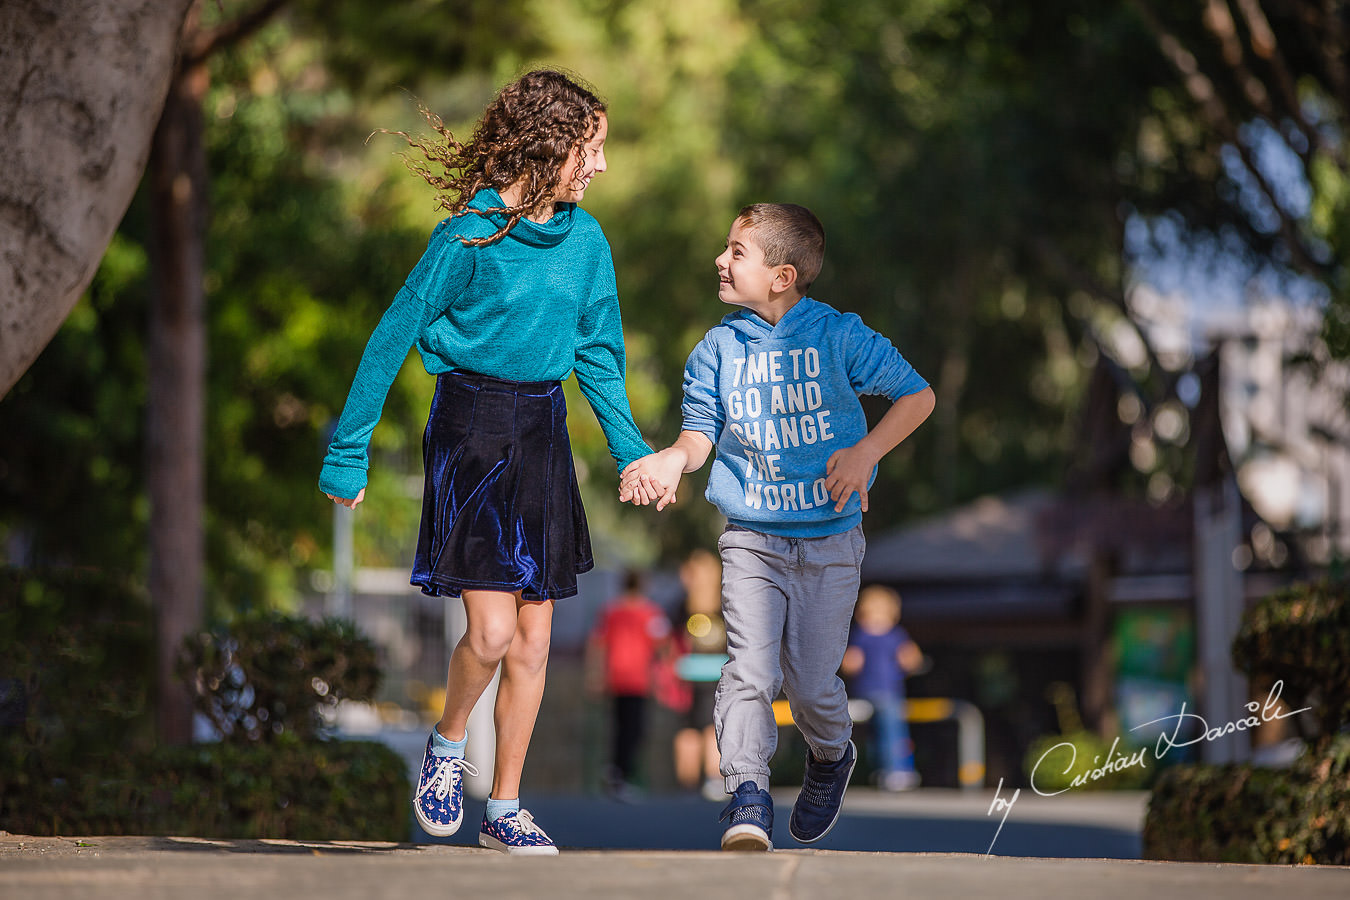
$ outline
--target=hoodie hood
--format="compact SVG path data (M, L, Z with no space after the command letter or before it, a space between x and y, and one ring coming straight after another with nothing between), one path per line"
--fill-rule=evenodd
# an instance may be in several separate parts
M721 322L751 342L769 339L784 339L805 331L813 331L820 327L821 320L839 313L831 307L807 297L802 297L775 325L771 325L756 313L743 308L724 317Z
M547 222L541 223L534 222L524 217L520 218L507 234L505 239L512 239L531 246L540 247L553 246L562 241L571 231L575 215L576 203L560 203L555 205L555 213ZM500 209L505 205L499 193L492 188L484 188L475 194L468 204L470 208L485 212L489 209ZM504 226L509 219L505 214L491 213L482 217L491 223L493 232Z

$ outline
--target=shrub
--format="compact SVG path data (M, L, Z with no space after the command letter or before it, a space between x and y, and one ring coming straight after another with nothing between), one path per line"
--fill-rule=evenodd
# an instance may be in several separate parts
M182 659L195 679L200 679L199 705L231 740L192 747L156 747L153 726L153 618L146 598L120 578L90 571L0 569L0 829L29 834L176 834L229 838L404 839L408 831L407 801L411 791L402 759L381 744L315 740L322 729L319 711L345 697L362 700L374 693L379 677L374 648L350 623L310 621L272 614L246 616L231 629L189 640Z
M1264 598L1245 614L1243 623L1232 645L1233 663L1254 680L1271 682L1284 681L1283 698L1294 708L1310 705L1319 729L1319 746L1326 743L1350 718L1350 582L1325 582L1295 585Z
M1048 793L1070 790L1099 789L1129 790L1145 787L1153 768L1127 764L1136 748L1120 741L1112 755L1113 742L1087 730L1077 730L1064 734L1042 736L1033 741L1024 757L1024 770L1030 780L1034 771L1034 787ZM1115 765L1108 764L1108 756Z
M1255 681L1283 682L1282 698L1294 707L1309 705L1319 731L1309 750L1288 769L1268 769L1238 764L1178 766L1162 774L1154 788L1143 833L1145 858L1202 861L1350 864L1350 735L1337 733L1350 717L1350 583L1298 584L1270 595L1247 611L1232 647L1234 663Z
M0 691L5 699L0 715L0 816L32 786L65 774L75 764L96 768L153 747L153 625L148 600L122 579L86 570L24 570L4 568L0 570Z
M1150 859L1252 863L1306 863L1350 865L1350 735L1330 739L1326 756L1305 755L1287 771L1234 764L1177 766L1162 772L1153 790L1143 833L1143 857Z
M259 838L345 840L406 840L409 831L408 800L411 790L402 758L385 745L373 742L279 740L247 745L220 743L158 749L100 770L72 770L67 777L33 782L3 814L3 828L12 832L30 834L165 834L217 838Z
M367 700L373 698L380 679L376 648L350 621L334 619L315 621L268 611L246 614L226 628L208 632L186 641L178 662L178 673L193 689L197 710L209 719L225 741L248 742L264 741L288 734L307 740L325 735L324 710L333 710L342 699Z

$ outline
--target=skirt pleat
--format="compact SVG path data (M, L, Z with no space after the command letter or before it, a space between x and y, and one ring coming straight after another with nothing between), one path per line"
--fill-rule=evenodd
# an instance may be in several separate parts
M421 525L411 581L429 595L459 596L464 589L520 591L526 600L560 599L577 594L576 575L593 567L591 545L566 428L566 401L559 382L514 382L462 372L439 375L423 442L425 477Z

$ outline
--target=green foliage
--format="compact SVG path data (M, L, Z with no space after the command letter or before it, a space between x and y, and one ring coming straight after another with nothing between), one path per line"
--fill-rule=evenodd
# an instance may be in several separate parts
M344 697L369 697L378 676L372 646L343 622L308 623L276 616L250 616L231 632L234 642L209 636L199 646L201 656L244 668L253 697L246 702L222 688L206 699L214 701L219 726L235 713L234 741L188 748L157 747L152 727L153 631L151 611L143 595L120 578L89 570L29 571L0 567L0 828L26 834L188 834L200 836L397 840L406 837L409 788L403 761L389 748L371 743L300 740L316 731L316 709ZM239 722L265 708L285 727L252 744ZM322 696L315 690L316 677L331 686Z
M1232 654L1235 665L1255 680L1271 683L1284 681L1282 696L1294 708L1309 704L1320 731L1319 742L1324 743L1350 721L1350 582L1325 582L1297 584L1264 598L1244 614L1243 623L1233 643Z
M1141 256L1176 245L1230 248L1250 271L1302 271L1328 289L1327 339L1344 356L1347 340L1345 108L1328 86L1325 53L1288 9L1266 11L1278 51L1240 79L1195 5L943 0L699 0L695 6L597 0L476 0L460 3L295 0L263 29L214 58L205 112L212 187L208 242L208 595L213 611L293 602L302 575L327 567L331 508L315 487L318 460L369 333L422 249L436 216L431 191L395 158L402 144L372 131L424 128L403 91L417 94L461 133L498 85L529 64L563 65L595 84L611 105L610 167L587 196L613 247L629 344L630 393L639 425L656 445L678 433L681 368L691 347L722 315L711 268L734 212L747 201L791 200L813 207L829 231L826 267L813 294L862 318L893 340L938 391L938 412L881 465L867 527L881 529L990 491L1060 480L1074 444L1074 412L1105 336L1130 320L1126 296ZM144 568L145 497L141 430L147 229L140 200L131 208L86 300L0 408L0 534L22 559ZM418 442L432 384L413 357L391 391L372 443L372 488L357 520L358 562L405 567L417 524ZM612 462L585 403L573 403L571 427L603 564L711 544L718 524L696 473L667 513L616 508ZM1259 157L1283 141L1309 196L1279 228L1235 150ZM1300 108L1326 139L1311 144L1268 60L1287 66ZM1175 376L1154 367L1131 375L1160 397ZM209 24L234 18L248 3L232 0L202 7ZM1205 78L1225 116L1200 108L1188 89ZM1179 76L1173 49L1194 59L1196 78ZM1254 105L1251 77L1262 79L1268 110Z
M1260 768L1249 765L1192 765L1175 767L1162 775L1154 787L1144 831L1145 858L1239 862L1350 864L1350 735L1337 733L1350 714L1350 583L1323 582L1295 585L1270 595L1245 612L1231 651L1236 665L1255 680L1284 682L1282 698L1292 705L1309 702L1321 733L1289 770Z
M1163 773L1153 789L1143 833L1143 857L1150 859L1246 863L1350 865L1350 736L1340 735L1327 744L1323 753L1305 754L1289 771L1238 765L1176 766Z
M1133 747L1122 752L1123 743L1112 752L1112 742L1093 732L1081 729L1064 734L1043 736L1032 742L1024 757L1024 770L1030 779L1034 770L1034 787L1047 793L1075 790L1132 790L1145 787L1154 769L1141 765L1126 765L1118 761L1129 760ZM1108 765L1115 771L1102 772ZM1111 767L1107 757L1117 765ZM1098 771L1099 777L1092 777Z
M151 712L154 649L150 609L144 596L120 578L89 570L27 571L0 567L0 696L0 798L8 798L59 774L69 761L81 758L96 767L127 755L145 751L152 745Z
M380 678L376 647L348 621L335 619L318 621L271 612L248 613L224 628L186 640L177 664L178 675L193 688L196 709L213 724L226 743L272 742L288 736L308 741L323 736L327 729L323 713L334 711L341 700L368 701L374 697Z
M407 839L410 787L402 759L388 747L374 742L304 742L288 740L244 746L224 743L185 748L162 748L98 769L80 765L60 779L33 780L18 794L6 792L0 804L0 825L11 832L35 835L66 834L177 834L197 837L399 841Z

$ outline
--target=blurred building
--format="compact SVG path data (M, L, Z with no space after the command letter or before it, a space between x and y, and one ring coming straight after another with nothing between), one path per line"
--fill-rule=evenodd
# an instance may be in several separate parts
M1134 300L1154 355L1150 370L1145 345L1125 325L1096 363L1082 411L1075 462L1059 485L987 497L917 525L870 537L863 580L891 584L904 596L904 623L934 661L932 671L913 680L912 695L960 696L978 704L987 722L990 782L1025 783L1024 753L1035 738L1071 729L1080 720L1098 733L1126 736L1135 725L1178 713L1182 704L1220 724L1240 716L1253 689L1231 664L1229 649L1244 607L1295 578L1316 577L1330 561L1350 557L1350 429L1345 412L1350 370L1327 360L1317 338L1320 321L1315 311L1267 302L1206 321L1200 332L1175 299L1146 293ZM1252 750L1244 735L1204 743L1195 750L1213 762L1245 758ZM1149 397L1135 379L1148 369L1171 385L1161 400ZM922 769L924 740L950 743L950 734L916 732ZM1066 716L1053 699L1067 686L1077 714ZM950 773L928 771L925 783L943 783ZM928 760L931 766L950 755L939 750Z

